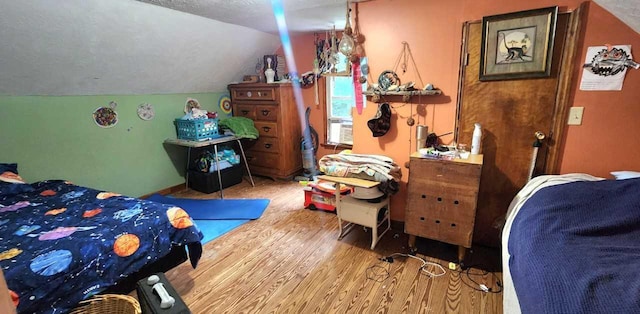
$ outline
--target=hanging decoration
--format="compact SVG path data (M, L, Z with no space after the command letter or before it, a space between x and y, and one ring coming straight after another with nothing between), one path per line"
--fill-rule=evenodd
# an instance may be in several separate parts
M226 114L230 114L232 111L231 99L230 98L228 95L223 95L219 100L219 106L222 111Z
M96 109L93 113L93 119L95 123L99 126L103 128L109 128L114 126L118 123L117 113L115 110L117 103L111 100L108 107L100 107Z
M155 115L155 113L154 109L152 105L148 103L143 103L138 106L137 110L137 114L139 118L143 120L148 121L153 119Z

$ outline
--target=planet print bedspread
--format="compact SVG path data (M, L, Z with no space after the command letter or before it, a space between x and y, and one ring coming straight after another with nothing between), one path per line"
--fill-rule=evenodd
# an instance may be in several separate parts
M31 184L35 191L14 195L0 195L0 264L10 289L19 299L18 313L65 313L80 301L100 292L113 285L120 279L159 259L168 254L174 245L187 245L200 253L202 235L186 212L178 207L129 197L79 186L61 180L50 180ZM190 254L194 267L199 257Z

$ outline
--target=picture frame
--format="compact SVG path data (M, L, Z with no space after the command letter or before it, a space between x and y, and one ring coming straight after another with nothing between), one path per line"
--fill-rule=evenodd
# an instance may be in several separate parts
M543 8L504 14L482 17L482 37L480 67L479 80L484 81L518 79L547 77L551 76L551 66L555 35L558 6Z

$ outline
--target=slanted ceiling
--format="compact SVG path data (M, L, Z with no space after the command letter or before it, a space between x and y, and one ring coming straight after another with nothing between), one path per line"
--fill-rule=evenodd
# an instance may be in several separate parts
M273 53L280 45L270 0L68 0L61 1L40 0L0 0L0 95L77 95L218 92L225 91L228 83L241 80L243 74L254 74L256 61L265 54ZM338 29L344 26L347 0L282 0L290 32L326 30L335 25ZM640 7L637 0L594 0L635 30L640 32ZM350 2L389 1L394 0L353 0Z
M280 44L279 38L275 35L133 0L69 0L61 1L39 0L0 0L0 95L79 95L223 92L229 82L241 80L243 74L255 74L255 64L263 55L275 52Z

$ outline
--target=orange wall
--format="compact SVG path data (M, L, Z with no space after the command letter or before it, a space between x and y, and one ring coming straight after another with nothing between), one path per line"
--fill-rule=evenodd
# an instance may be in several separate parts
M393 158L403 169L401 191L392 198L392 219L404 221L404 212L408 171L404 166L415 147L415 126L409 127L406 123L407 118L412 115L418 124L427 124L430 132L441 134L453 131L455 123L462 25L464 21L481 20L483 16L560 5L560 11L571 10L579 6L582 1L538 1L535 5L526 1L484 0L444 1L378 0L358 4L358 20L361 32L367 37L364 46L365 54L369 59L370 70L369 81L377 81L377 77L383 70L395 70L403 82L414 81L419 88L430 82L443 91L443 95L414 99L414 104L392 103L392 128L384 137L374 138L365 123L376 114L377 104L370 101L361 116L354 112L354 142L353 151L357 153L380 154ZM640 89L634 87L640 86L640 70L628 70L622 92L574 92L574 106L585 106L583 125L569 127L565 140L560 172L583 172L606 177L610 170L640 170L640 145L637 140L640 136L640 124L630 120L640 116ZM591 2L586 23L586 33L576 69L575 91L581 76L580 70L588 45L617 44L630 44L634 47L640 47L639 35L597 5ZM292 35L293 50L299 73L311 70L314 56L313 34ZM314 105L314 92L311 88L303 90L304 103L312 108L311 123L321 136L324 132L323 107ZM411 61L407 63L408 68L406 74L395 65L402 50L403 40L409 44L421 81ZM334 151L322 147L318 153L319 157ZM617 153L604 152L609 147L622 149ZM453 140L452 135L442 137L445 144ZM325 100L322 92L321 101Z

